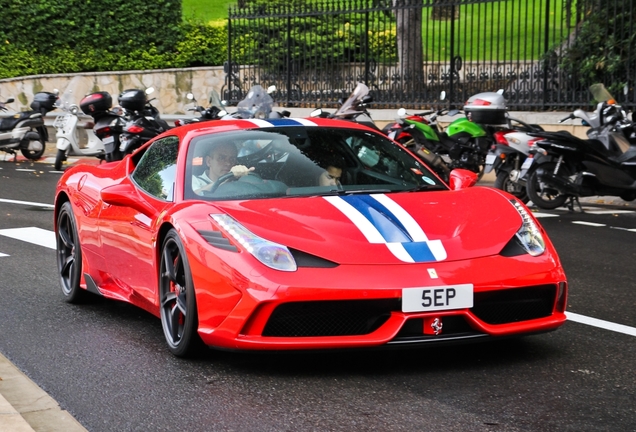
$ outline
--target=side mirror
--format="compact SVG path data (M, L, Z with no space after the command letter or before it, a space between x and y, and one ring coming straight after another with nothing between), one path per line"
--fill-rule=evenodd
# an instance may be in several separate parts
M272 93L276 92L277 89L275 85L272 85L268 87L267 92L268 94L272 94Z
M399 118L405 118L407 113L405 108L400 108L399 110L398 108L397 114Z
M146 201L140 198L135 188L132 184L124 182L120 184L110 186L101 190L100 195L103 202L110 205L124 207L130 207L146 215L150 215L154 213L154 208L147 204Z
M477 182L478 178L477 174L469 170L463 169L457 169L451 170L450 174L449 185L452 190L459 190L468 188L474 186Z
M452 109L454 110L450 110L447 114L449 116L453 116L457 115L460 111L459 109Z
M504 89L499 89L496 93L500 95L503 95L504 93Z
M224 110L222 110L218 112L217 117L223 117L229 114L228 113L228 112Z
M372 102L373 102L373 97L370 95L366 95L362 98L361 102L364 104L368 104Z
M186 97L188 100L195 101L194 95L192 93L188 93L187 92Z
M4 102L7 103L11 103L15 101L16 100L12 97L8 99Z
M323 112L321 108L318 108L310 113L310 117L321 117Z
M155 89L153 88L155 87L148 87L145 91L146 94L149 95L153 93Z
M440 94L440 100L445 100L446 98L446 92L444 91L443 90Z

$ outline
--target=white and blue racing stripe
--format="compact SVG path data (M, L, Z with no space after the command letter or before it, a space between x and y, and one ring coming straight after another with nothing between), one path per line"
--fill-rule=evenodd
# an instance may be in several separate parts
M447 258L446 252L440 240L429 240L421 227L410 214L392 199L383 194L375 194L371 195L331 196L323 198L333 205L352 221L370 243L386 245L396 258L404 262L421 263L426 262L441 261Z
M316 123L309 120L300 118L296 119L286 118L282 118L280 119L269 119L265 120L261 119L245 119L250 122L251 122L257 126L263 128L267 127L286 126L317 126Z

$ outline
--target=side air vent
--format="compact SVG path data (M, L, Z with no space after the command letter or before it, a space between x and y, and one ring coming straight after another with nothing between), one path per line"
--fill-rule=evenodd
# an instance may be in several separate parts
M199 230L198 233L211 245L218 248L234 252L238 252L238 248L230 243L229 239L225 238L222 233L218 231L204 230Z
M336 263L301 251L289 248L290 252L294 258L298 267L325 268L331 268L338 267L339 264Z

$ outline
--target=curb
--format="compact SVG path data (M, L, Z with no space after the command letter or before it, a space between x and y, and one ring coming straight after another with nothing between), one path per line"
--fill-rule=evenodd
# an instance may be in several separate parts
M57 402L12 364L7 358L0 354L0 430L16 432L88 432L69 412L61 409Z

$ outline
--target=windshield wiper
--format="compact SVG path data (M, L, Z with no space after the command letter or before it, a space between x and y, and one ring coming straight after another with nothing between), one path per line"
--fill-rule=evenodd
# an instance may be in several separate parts
M407 190L405 191L408 192L429 191L442 190L448 190L448 188L442 185L419 185L415 187Z
M363 194L367 194L386 193L397 192L390 189L355 189L351 190L341 189L332 189L320 195L346 195Z

